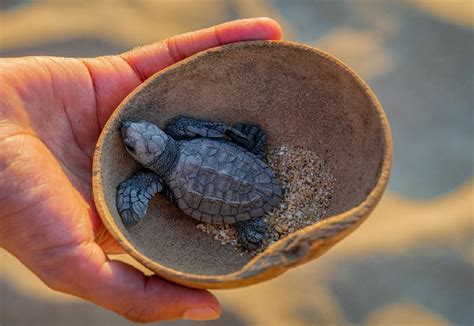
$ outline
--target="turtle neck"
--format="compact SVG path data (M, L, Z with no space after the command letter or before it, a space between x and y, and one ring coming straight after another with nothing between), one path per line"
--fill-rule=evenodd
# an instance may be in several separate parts
M178 160L179 156L179 142L170 137L168 137L164 151L152 161L145 166L150 169L156 173L160 176L165 176L170 173L175 166Z

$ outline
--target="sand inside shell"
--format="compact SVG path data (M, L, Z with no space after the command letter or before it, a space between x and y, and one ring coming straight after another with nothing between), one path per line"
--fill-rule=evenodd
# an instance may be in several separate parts
M283 145L269 152L266 160L275 173L283 190L283 198L280 206L271 213L267 214L264 218L268 225L268 237L260 248L251 252L251 256L257 254L273 243L296 231L314 223L324 218L329 207L336 183L336 179L331 173L324 161L314 151ZM236 238L235 230L232 225L214 225L206 223L198 223L196 228L208 234L223 245L229 245L234 247L238 250L242 250Z

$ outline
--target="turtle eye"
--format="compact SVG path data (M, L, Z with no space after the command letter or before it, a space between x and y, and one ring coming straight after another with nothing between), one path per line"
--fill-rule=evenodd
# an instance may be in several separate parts
M135 148L128 144L125 144L125 148L126 147L128 151L133 152L135 152Z

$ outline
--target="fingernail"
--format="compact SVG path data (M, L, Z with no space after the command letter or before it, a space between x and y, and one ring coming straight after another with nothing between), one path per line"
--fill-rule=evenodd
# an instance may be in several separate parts
M218 319L219 315L216 311L209 307L200 307L198 308L193 308L186 311L183 315L183 319L192 320L211 320Z

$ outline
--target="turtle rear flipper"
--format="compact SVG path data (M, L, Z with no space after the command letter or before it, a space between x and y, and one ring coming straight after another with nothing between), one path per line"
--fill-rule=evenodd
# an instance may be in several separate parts
M234 225L239 242L242 247L250 251L258 249L267 235L267 224L263 218L254 218L249 220L238 222Z
M117 208L122 219L125 225L134 225L145 216L150 199L158 192L162 192L163 188L162 182L160 177L152 171L144 169L140 169L131 177L119 185L116 198Z

